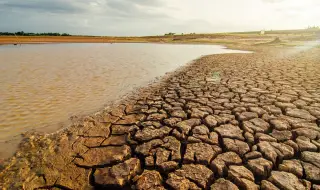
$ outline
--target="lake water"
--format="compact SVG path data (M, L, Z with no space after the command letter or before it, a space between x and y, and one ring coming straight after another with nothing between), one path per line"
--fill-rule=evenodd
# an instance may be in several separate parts
M17 144L13 139L19 138L20 134L32 129L46 129L50 132L51 126L57 126L60 122L67 121L70 116L75 115L90 113L100 108L105 104L115 100L138 87L145 85L150 81L165 74L203 55L223 53L237 53L242 51L230 50L226 49L222 46L212 45L182 45L160 44L43 44L39 45L5 46L0 46L0 146L0 157L9 152L8 147L1 144Z

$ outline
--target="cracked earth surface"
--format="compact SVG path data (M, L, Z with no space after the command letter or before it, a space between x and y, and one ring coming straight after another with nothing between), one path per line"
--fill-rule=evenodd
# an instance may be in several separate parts
M183 190L194 189L258 189L267 190L286 189L291 190L320 189L320 47L293 54L290 49L281 48L257 48L254 54L236 54L212 55L203 57L166 78L157 86L144 89L137 97L133 97L109 111L103 111L76 121L72 126L59 133L48 135L30 134L21 144L17 153L0 168L0 188L7 189L136 189L179 189ZM219 73L220 79L213 78L213 73Z

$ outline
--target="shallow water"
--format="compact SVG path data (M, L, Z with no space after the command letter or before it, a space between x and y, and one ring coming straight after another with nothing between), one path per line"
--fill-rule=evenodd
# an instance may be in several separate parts
M181 45L159 44L42 44L40 45L5 46L0 46L0 143L10 143L10 139L17 137L22 133L32 129L44 128L48 131L61 122L67 121L70 116L89 113L101 108L105 104L116 99L129 92L134 88L145 85L150 81L169 72L174 70L192 60L204 55L210 54L242 52L238 51L225 49L221 46L211 45ZM4 148L0 148L0 157L4 152Z

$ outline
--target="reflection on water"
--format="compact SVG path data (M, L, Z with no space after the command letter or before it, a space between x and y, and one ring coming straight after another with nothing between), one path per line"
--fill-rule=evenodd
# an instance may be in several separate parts
M46 45L24 45L20 47L0 46L0 53L0 123L0 143L31 129L54 125L62 121L66 121L71 115L84 114L99 109L103 104L116 99L134 88L145 84L156 77L164 75L167 71L172 71L178 67L202 55L217 53L231 53L236 51L223 49L221 46L203 45L135 44L48 44Z

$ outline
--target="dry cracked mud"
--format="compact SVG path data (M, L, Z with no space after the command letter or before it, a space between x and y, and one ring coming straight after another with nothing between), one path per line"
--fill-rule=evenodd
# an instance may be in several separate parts
M320 189L320 47L298 52L284 48L268 48L258 47L253 54L230 54L205 56L164 79L157 85L142 90L138 95L108 111L102 111L75 121L73 125L59 133L48 135L30 134L23 141L14 157L2 164L0 178L0 189L7 189L176 189L221 189L225 190L248 189L274 190L279 189L293 190Z

